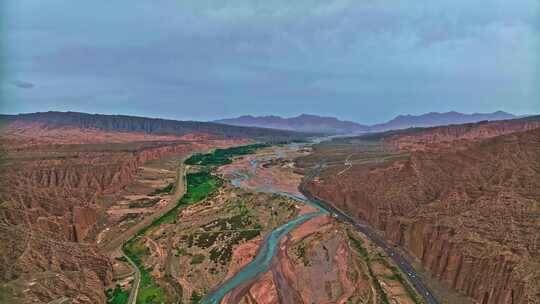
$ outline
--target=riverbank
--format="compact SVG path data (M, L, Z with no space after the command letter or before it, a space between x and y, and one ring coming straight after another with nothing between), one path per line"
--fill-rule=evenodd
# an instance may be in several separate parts
M189 167L190 172L186 174L186 192L171 209L154 219L148 224L141 229L129 240L121 247L126 256L136 265L140 275L140 281L137 299L137 303L151 303L155 301L174 302L174 297L182 298L182 295L178 295L178 289L175 285L177 291L172 293L164 286L155 280L151 274L156 271L144 265L145 256L149 254L145 243L147 235L158 229L163 225L167 225L174 224L180 213L185 207L199 202L210 196L223 185L224 181L219 177L213 174L214 169L221 165L230 163L232 157L248 154L266 145L256 144L225 149L217 149L212 152L204 154L195 154L186 159L183 163Z
M223 171L231 177L237 186L258 191L269 192L296 200L319 210L313 217L303 221L301 217L284 225L289 230L277 239L268 236L261 245L255 258L203 299L203 303L251 303L252 299L256 299L257 303L274 303L278 301L289 303L317 303L321 302L344 303L348 301L367 303L377 302L386 303L393 302L407 304L423 302L409 284L405 276L379 246L375 245L363 234L355 230L353 226L342 224L334 217L319 215L326 214L335 214L324 203L306 198L297 192L289 193L282 191L283 187L280 182L273 183L274 179L265 179L260 176L279 176L269 171L291 169L288 165L288 160L281 152L272 157L268 152L261 151L259 155L251 155L246 159L239 160Z

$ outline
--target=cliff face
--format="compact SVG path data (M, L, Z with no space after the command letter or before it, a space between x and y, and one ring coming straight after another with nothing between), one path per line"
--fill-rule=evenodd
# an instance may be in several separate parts
M392 166L373 168L355 166L338 176L331 170L323 171L319 180L311 182L308 186L309 191L377 228L390 240L400 245L420 261L425 268L434 276L480 303L540 303L540 220L540 129L533 130L480 140L457 142L447 146L443 145L413 151L409 160L396 162ZM398 141L406 142L402 137Z
M512 114L500 111L491 113L480 113L466 114L453 111L450 112L442 113L432 112L416 116L414 115L400 115L385 123L374 125L370 127L370 131L376 131L376 132L388 130L403 129L414 127L419 127L442 126L446 125L471 123L483 121L510 120L517 117Z
M371 288L371 283L362 263L358 259L357 254L349 247L347 233L328 216L322 216L313 219L301 225L290 233L281 243L270 270L250 282L245 283L234 290L223 299L222 303L246 303L261 304L284 303L345 303L361 301L371 297L376 298L375 294L370 294Z
M408 134L398 134L389 136L383 139L385 142L400 149L417 150L423 150L444 147L448 147L457 141L466 142L477 141L502 135L525 131L535 129L540 127L540 117L532 117L521 119L500 121L494 122L485 122L473 124L469 124L457 125L429 128Z
M210 134L224 138L256 138L260 140L271 141L286 141L304 139L310 135L284 130L280 130L261 128L232 126L228 125L209 122L189 121L182 121L141 117L121 115L111 115L93 114L74 112L57 112L51 111L37 113L21 114L14 116L9 116L4 120L13 121L21 121L25 123L36 123L45 124L52 128L67 127L71 127L81 129L92 129L109 132L141 133L155 135L173 135L180 136L188 134Z
M62 137L62 130L53 131L63 140L62 144L56 144L53 137L41 137L42 132L24 132L29 136L3 136L7 156L1 166L2 174L0 197L0 277L8 298L12 296L15 302L32 303L45 303L64 297L71 298L77 303L105 303L104 288L112 281L112 266L108 257L98 250L94 243L92 231L101 217L105 216L102 195L115 192L129 183L133 178L137 169L147 161L173 154L182 154L212 146L224 146L246 142L242 140L223 140L194 137L188 142L185 138L177 139L157 137L153 141L129 142L133 135L128 135L128 141L122 140L122 134L91 132L98 137L84 140L89 144L80 144L81 138L72 134L81 134L86 131L69 128ZM119 141L108 143L111 135ZM145 135L144 139L152 139Z

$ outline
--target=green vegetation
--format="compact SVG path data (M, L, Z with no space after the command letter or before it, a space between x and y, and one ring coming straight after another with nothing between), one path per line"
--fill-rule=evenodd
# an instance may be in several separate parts
M387 279L399 281L405 289L407 294L411 300L415 303L421 303L420 299L419 299L417 294L413 287L410 285L408 281L404 279L400 272L395 267L391 267L392 271L393 271L392 275L387 276Z
M247 241L252 239L260 235L260 231L252 229L253 230L243 230L234 232L218 233L214 233L215 236L220 235L228 237L226 244L221 248L217 248L215 247L210 250L210 259L215 263L220 263L223 265L227 265L232 258L232 248L236 245L243 241Z
M187 159L184 164L195 164L204 166L199 172L186 174L187 190L175 207L142 229L123 245L122 250L137 266L141 274L141 281L137 300L138 304L166 303L168 299L164 291L154 280L150 274L151 269L145 268L142 257L149 254L148 250L141 241L140 237L153 228L165 223L170 223L175 221L180 210L186 205L197 203L213 193L223 184L223 180L211 174L212 169L216 166L231 163L231 158L237 155L251 154L257 149L268 146L263 144L250 145L225 149L218 149L211 153L205 154L197 154ZM236 231L229 245L218 253L211 254L222 262L229 261L232 255L232 246L242 240L254 238L260 234L259 230ZM210 232L208 235L200 236L197 240L203 245L207 243L213 243L218 234ZM168 193L174 191L174 182L162 189L157 189L153 194ZM243 227L246 223L240 218L230 218L232 227ZM202 263L205 257L194 256L191 261L195 264ZM195 293L192 296L192 303L199 303L202 297ZM215 237L209 236L211 234L216 235Z
M306 267L311 266L311 264L307 256L306 255L306 248L304 243L302 242L296 249L296 254L298 258L302 260L304 266Z
M371 277L373 284L377 292L380 296L379 303L390 304L390 302L379 281L372 269L371 264L371 260L368 253L367 249L363 245L363 241L354 237L349 233L348 236L353 246L353 247L364 260L366 263L370 277Z
M151 193L148 195L158 195L164 193L171 193L173 192L175 187L175 183L169 183L168 185L163 188L160 188L156 189Z
M115 259L122 262L126 262L126 263L128 262L125 256L119 256L121 257L116 257Z
M364 248L362 240L358 239L354 237L350 234L348 234L348 236L354 248L360 255L364 260L368 261L369 259L369 255L366 249Z
M200 264L205 260L206 256L202 254L197 254L193 256L192 256L191 260L191 264L193 265Z
M189 254L186 249L182 248L177 248L177 252L176 252L175 256L182 256L189 255Z
M249 154L253 154L256 150L262 148L269 146L265 144L251 144L253 145L248 145L223 149L216 149L214 152L205 154L196 154L186 160L185 163L189 165L214 166L219 166L232 163L232 157L237 156Z
M364 248L362 240L356 238L349 234L349 238L354 248L359 254L366 262L370 275L372 278L376 289L381 295L381 300L383 304L389 303L388 298L382 289L378 280L372 270L371 265L371 261L377 261L381 263L386 267L392 271L392 275L386 275L385 278L389 280L399 281L406 291L410 299L415 303L421 303L415 290L409 283L402 275L399 269L389 263L385 258L385 256L379 253L376 257L372 258L369 256L368 251Z
M108 289L106 292L107 300L107 304L124 304L128 302L129 296L129 292L123 289L120 285L116 285L114 289Z
M148 226L142 229L131 239L123 246L124 253L137 265L141 273L141 282L137 299L137 303L145 304L166 302L166 298L164 290L154 281L150 274L150 271L144 267L142 257L147 254L146 250L138 242L139 238L152 228L160 225L164 223L169 223L175 220L179 211L184 205L198 202L215 191L222 183L221 179L212 175L208 172L199 172L186 175L187 183L187 189L186 193L175 207L161 217L156 219Z
M261 225L257 223L253 224L251 219L246 213L234 215L230 217L217 219L201 227L205 231L200 233L195 233L187 236L187 242L186 246L190 248L194 246L204 249L212 247L217 242L218 238L224 243L223 247L210 249L210 258L212 262L227 265L230 261L232 257L232 248L242 241L250 240L260 235L261 231Z
M143 304L166 303L166 297L165 293L162 289L153 279L150 274L151 269L145 268L142 259L144 255L148 254L149 249L144 246L140 238L131 238L123 247L123 251L137 266L141 274L139 290L137 298L137 304Z
M219 177L215 176L208 172L202 171L203 172L191 173L186 176L187 180L188 190L181 199L180 202L182 204L191 204L200 201L205 198L212 193L218 188L222 185L222 181Z
M241 216L247 215L249 212L248 208L246 206L245 202L241 200L239 200L237 204L237 207L239 211Z
M200 295L195 291L193 291L192 296L191 294L190 300L192 304L196 304L200 303L201 299L202 301L202 296Z
M186 174L187 187L187 191L175 207L161 217L155 220L150 226L153 227L166 223L171 223L176 219L179 212L183 206L201 201L202 200L211 194L220 187L223 183L222 179L206 171L201 172Z

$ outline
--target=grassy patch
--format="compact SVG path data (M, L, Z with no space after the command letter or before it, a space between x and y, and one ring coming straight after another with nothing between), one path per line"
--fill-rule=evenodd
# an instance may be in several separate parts
M216 149L214 152L205 154L196 154L186 160L185 163L189 165L214 166L219 166L232 163L232 157L254 153L258 149L263 148L269 146L265 144L251 144L253 145L248 145L223 149Z
M149 254L148 250L141 241L140 237L149 231L149 230L162 224L174 222L183 206L199 202L209 196L223 184L223 180L220 178L211 174L212 169L216 166L231 163L234 156L239 155L251 154L257 149L268 146L261 144L250 145L224 149L218 149L211 153L205 154L197 154L187 159L184 163L191 165L198 165L203 166L199 172L186 174L186 181L187 187L186 192L173 209L156 219L149 225L142 229L124 244L122 248L124 252L137 266L141 274L141 282L137 299L137 304L167 303L168 300L164 290L155 282L150 273L151 269L145 268L142 257ZM238 233L231 241L229 246L217 254L216 259L219 259L222 263L230 260L232 253L232 245L237 243L241 240L251 239L259 235L260 231L243 231ZM152 194L171 193L174 189L174 182L163 188L155 190ZM196 256L192 256L192 264L202 263L205 257ZM232 218L232 226L237 227L245 224L240 219ZM199 303L202 297L195 293L191 297L191 303ZM205 243L213 242L210 235L198 239ZM178 250L177 254L182 253Z
M409 284L407 280L404 279L402 275L398 271L393 269L393 271L392 275L388 276L388 279L393 280L399 281L401 284L405 289L407 294L411 300L415 303L421 303L416 292L413 287Z
M190 298L190 302L193 304L197 304L201 302L202 298L202 296L200 295L195 291L194 290Z
M201 264L205 259L206 258L205 255L201 254L197 254L193 256L192 255L191 262L192 265Z
M347 234L354 248L358 253L365 261L368 269L369 274L372 280L374 287L379 295L380 295L379 299L379 303L386 304L390 304L390 302L387 295L384 291L378 279L372 269L369 255L363 244L362 240L358 239L354 237L350 234Z
M245 231L223 233L228 235L229 237L224 246L219 248L215 247L210 250L210 258L215 264L219 263L222 265L228 265L232 258L232 248L236 245L243 241L247 241L252 239L260 235L260 230L243 230Z
M152 303L162 303L166 302L166 296L162 288L154 281L149 272L144 266L142 259L143 256L148 254L140 242L138 242L139 238L152 228L162 224L171 222L175 220L179 211L183 205L194 203L200 201L213 192L222 184L221 180L207 172L199 172L186 175L187 183L187 191L175 208L174 208L159 218L155 220L148 226L142 229L131 239L123 246L124 252L132 259L139 269L141 273L141 282L137 299L137 303L145 304Z
M173 192L175 187L175 183L169 183L168 185L163 188L160 188L156 189L151 193L148 195L158 195L164 193L171 193Z
M349 234L348 236L354 248L360 255L364 260L368 261L369 259L369 255L363 244L362 240L356 238Z
M120 285L116 285L114 289L108 289L106 292L107 300L107 304L124 304L128 302L129 296L129 291L122 289Z
M155 282L150 274L151 269L144 267L142 259L143 256L148 254L148 248L145 248L140 238L133 238L126 243L123 247L124 252L137 266L141 274L141 278L137 300L137 304L142 304L165 303L167 299L165 293L157 283Z
M175 208L172 209L161 217L155 220L151 225L152 227L167 223L173 222L176 218L181 208L186 205L198 202L202 200L211 194L220 187L223 183L222 179L206 171L201 172L186 174L187 190L183 197L179 201Z
M144 268L146 269L141 269L141 283L138 294L137 299L137 303L146 304L150 304L166 303L168 302L167 297L163 289L155 282L150 274L151 269Z
M306 255L306 248L304 243L301 243L296 249L296 254L298 258L302 260L303 265L306 267L311 266L311 264L307 256Z
M189 204L197 202L205 198L210 194L214 192L218 187L222 185L223 181L219 177L215 176L208 172L202 171L203 172L191 173L186 176L187 180L188 190L181 199L180 202L182 204Z
M402 275L400 271L396 267L391 265L384 257L384 256L379 253L373 260L380 262L386 267L392 271L392 275L386 275L384 278L388 280L399 281L406 291L410 299L415 303L421 303L415 290L409 283ZM366 262L370 275L372 278L376 289L381 295L381 302L385 304L390 302L389 301L387 296L384 292L378 280L372 270L371 265L372 260L367 251L363 246L362 240L356 238L349 234L349 238L354 248L359 254Z

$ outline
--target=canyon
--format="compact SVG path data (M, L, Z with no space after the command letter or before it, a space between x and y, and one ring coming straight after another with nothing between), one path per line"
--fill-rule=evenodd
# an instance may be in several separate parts
M96 239L100 231L116 223L106 211L112 204L103 198L118 192L132 182L138 170L144 163L171 155L186 155L192 152L247 143L250 139L234 138L225 139L213 134L155 135L145 133L108 131L65 125L60 126L39 122L15 119L2 127L2 176L0 198L0 237L3 245L0 251L1 291L1 300L6 302L45 303L55 300L70 299L76 303L105 303L104 289L113 281L112 262L107 254L98 247Z
M540 126L537 118L420 129L341 140L315 146L313 154L297 160L299 167L308 167L324 163L321 174L307 185L307 189L313 194L377 229L386 239L399 246L426 270L429 278L435 279L478 303L540 303L540 221L539 189L540 183ZM400 156L389 160L388 153ZM375 144L369 145L365 143L375 139Z
M303 183L310 194L327 202L373 228L413 263L440 303L539 303L540 287L540 117L393 131L324 141L318 144L252 145L259 137L236 137L215 133L139 130L139 119L113 130L98 121L70 123L46 120L11 117L2 124L0 215L0 282L0 302L43 303L69 301L76 303L105 303L114 299L113 292L128 293L134 282L134 267L142 272L137 302L146 304L154 301L203 303L253 262L274 231L297 219L313 214L278 239L276 250L268 266L229 290L219 303L373 303L377 301L410 304L424 301L389 254L351 226L303 201L298 186ZM186 194L177 191L178 174L185 174ZM279 132L266 138L271 142L284 137ZM135 267L125 259L136 260Z

